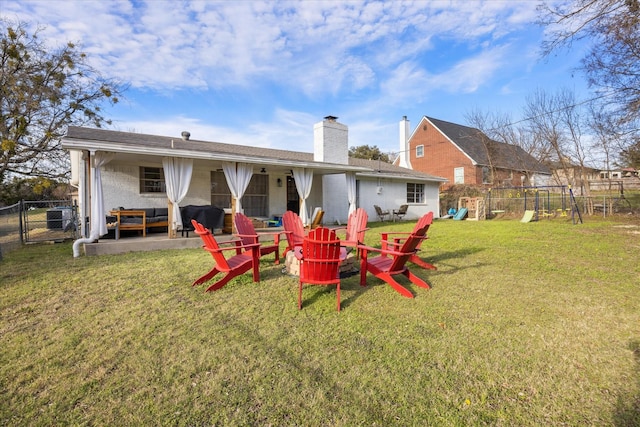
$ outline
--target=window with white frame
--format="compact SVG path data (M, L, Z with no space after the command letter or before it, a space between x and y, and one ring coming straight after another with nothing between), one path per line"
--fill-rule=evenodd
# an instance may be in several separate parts
M406 199L407 203L417 203L421 204L425 202L424 188L425 188L424 184L412 183L407 183L407 197Z
M421 158L419 157L424 157L424 145L419 145L417 146L416 147L416 157Z
M166 193L166 188L163 168L159 167L149 167L141 166L140 169L139 181L140 189L140 193Z
M456 167L458 168L454 168L454 184L464 184L464 167Z
M264 217L268 216L268 175L262 174L254 174L242 198L242 207L245 215ZM232 196L223 171L211 171L211 205L221 208L230 208Z
M254 174L242 198L242 205L245 215L252 217L267 217L269 213L268 210L268 182L268 175L264 174Z
M231 208L231 193L229 188L223 171L211 171L211 205L220 208Z

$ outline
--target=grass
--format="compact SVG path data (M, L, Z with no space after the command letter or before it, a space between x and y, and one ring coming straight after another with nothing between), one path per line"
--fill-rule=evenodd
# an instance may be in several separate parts
M423 245L423 256L438 266L438 271L412 270L432 284L431 291L407 285L417 298L405 299L382 282L369 276L367 288L358 286L358 275L342 280L342 312L335 312L335 287L305 286L302 311L297 311L297 281L267 259L261 262L261 283L252 283L248 273L213 294L189 284L211 267L211 257L200 248L72 259L70 244L36 245L8 253L0 264L0 425L325 425L329 426L486 425L591 425L640 426L640 221L589 219L579 226L560 219L523 224L516 220L470 221L437 220L429 231L430 240ZM373 224L366 243L376 245L379 230L409 230L414 223Z

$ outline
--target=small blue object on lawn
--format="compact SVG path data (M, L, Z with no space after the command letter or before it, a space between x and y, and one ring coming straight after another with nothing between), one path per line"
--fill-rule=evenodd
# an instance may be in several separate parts
M467 208L460 208L453 218L455 220L463 220L466 216L468 211Z
M267 226L270 227L278 227L282 226L282 216L274 216L272 220L267 220Z

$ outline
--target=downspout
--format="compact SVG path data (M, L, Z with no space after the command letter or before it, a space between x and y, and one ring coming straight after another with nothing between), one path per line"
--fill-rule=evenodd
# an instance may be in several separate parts
M91 166L91 159L94 153L88 151L86 160L83 164L83 177L78 182L83 184L82 186L81 197L83 198L82 203L82 211L83 225L81 235L84 237L75 240L72 246L73 248L73 257L76 258L80 256L80 245L87 243L91 243L97 240L99 236L93 236L85 237L85 226L86 228L85 220L87 217L87 211L91 214L89 201L91 197L90 192L88 195L88 190L92 190L88 184L90 183L94 172ZM89 233L93 233L92 229Z

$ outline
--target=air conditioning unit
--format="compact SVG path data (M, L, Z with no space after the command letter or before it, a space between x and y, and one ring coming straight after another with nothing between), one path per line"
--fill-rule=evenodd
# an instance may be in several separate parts
M46 214L47 229L54 230L62 230L66 229L71 222L72 218L72 212L71 208L61 207L59 208L47 209Z

